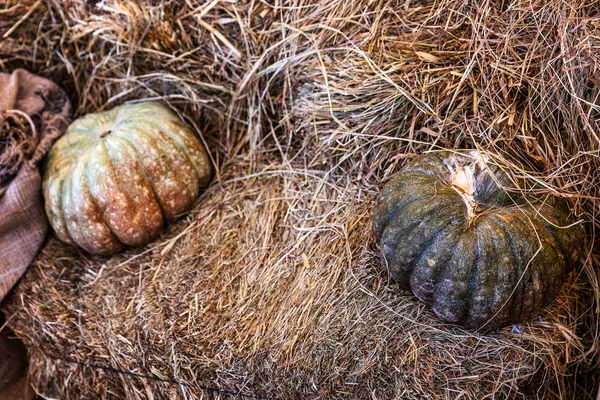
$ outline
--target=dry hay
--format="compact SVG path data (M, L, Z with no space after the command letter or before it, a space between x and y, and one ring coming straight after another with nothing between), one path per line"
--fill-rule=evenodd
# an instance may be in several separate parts
M598 384L598 262L593 245L598 192L599 8L591 1L430 1L368 2L337 0L278 3L185 0L141 5L123 0L95 2L10 0L0 7L0 69L26 66L63 84L72 94L79 115L139 98L162 98L203 133L218 169L214 184L202 196L193 211L149 245L111 258L93 257L51 240L4 307L11 327L23 338L31 351L33 380L41 394L62 398L226 398L230 395L97 369L57 360L56 356L150 376L255 395L282 398L593 398ZM509 168L525 163L539 190L558 192L571 200L575 214L589 222L590 252L584 267L572 276L554 305L543 311L539 321L491 333L467 331L443 324L408 293L400 293L379 266L378 253L370 231L370 212L379 188L408 158L435 147L475 147L496 153Z

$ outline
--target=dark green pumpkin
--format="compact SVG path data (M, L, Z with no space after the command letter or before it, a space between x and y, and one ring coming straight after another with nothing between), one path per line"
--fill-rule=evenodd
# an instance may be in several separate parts
M474 151L443 151L420 156L411 162L386 185L375 207L373 227L376 238L380 244L383 266L402 287L411 290L420 300L429 305L441 320L474 328L497 328L536 318L541 309L552 301L559 292L565 277L582 258L584 251L584 229L570 218L566 202L553 197L540 200L521 196L507 175L485 157Z

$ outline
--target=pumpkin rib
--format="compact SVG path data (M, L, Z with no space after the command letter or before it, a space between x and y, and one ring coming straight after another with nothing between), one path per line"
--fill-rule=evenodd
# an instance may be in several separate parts
M561 254L568 254L567 250L559 240L556 230L549 224L553 223L557 223L559 221L555 221L554 215L546 215L546 212L544 212L544 215L550 222L542 221L541 224L544 228L554 240L556 246Z
M65 178L64 175L69 175L75 161L73 156L70 156L67 150L78 149L84 145L87 137L84 135L75 140L70 137L61 137L49 153L44 166L44 176L42 185L45 201L46 214L51 224L60 238L64 241L70 244L75 244L66 227L66 223L62 206L62 190ZM63 167L66 171L62 172Z
M182 163L186 164L185 167L190 170L190 176L191 182L184 182L185 177L184 174L183 165L175 167L180 173L178 177L181 183L186 187L190 187L194 190L190 195L190 200L192 203L199 193L200 189L200 181L199 174L195 167L193 162L190 159L186 151L168 135L164 126L158 126L157 124L146 122L148 125L156 127L154 129L150 129L145 131L146 134L150 135L159 141L161 141L169 145L174 151L179 153L179 156L173 156L172 152L166 150L164 146L159 146L163 153L168 155L172 163L178 160L182 160Z
M182 183L173 172L169 173L169 166L164 161L163 153L155 139L141 131L137 131L133 129L125 129L122 128L112 133L128 140L136 151L140 165L143 165L149 176L165 217L168 221L174 219L178 213L186 209L185 204L189 203L189 198L182 197L180 191L181 191ZM140 153L139 148L151 148L157 153L157 157L152 159L149 165L147 165L148 159L145 155ZM131 140L137 140L143 142L136 145ZM155 173L150 171L154 169ZM142 145L145 141L146 145ZM182 204L182 200L186 203Z
M78 227L81 232L82 243L77 243L89 252L105 254L120 250L123 246L116 235L112 232L106 223L101 209L97 205L89 191L86 172L90 154L86 154L86 157L81 160L78 166L82 171L74 170L72 176L74 181L73 185L78 184L74 187L82 197L79 202L80 208L77 213L78 221ZM87 222L83 219L87 215ZM84 211L81 207L85 207Z
M94 150L94 158L88 164L86 170L86 177L91 197L98 208L103 220L111 232L112 232L122 245L131 245L132 240L127 225L132 222L131 215L135 212L130 200L127 195L119 186L116 178L117 172L113 169L109 154L103 139L96 144L96 146L88 151ZM135 231L139 230L139 226L132 228Z
M528 292L531 296L531 306L526 309L526 319L530 319L534 317L533 313L539 311L543 306L543 296L541 288L542 287L539 274L536 267L541 264L542 258L544 255L543 243L540 244L536 235L528 234L527 239L531 239L530 248L531 256L526 260L529 265L528 286ZM525 229L524 232L526 232L537 229L531 220L532 216L523 212L516 215L516 220L520 222Z
M498 269L499 272L497 278L500 283L500 299L495 304L494 319L497 320L506 320L510 319L511 306L512 302L512 292L514 288L515 277L514 262L511 252L511 244L504 232L503 227L495 223L494 219L488 217L488 223L496 226L495 232L501 232L499 237L495 242L497 252L502 262Z
M415 178L430 180L432 176L419 173L407 173L405 174L399 174L391 178L386 185L379 195L376 203L376 207L381 204L385 202L389 196L402 189L406 184L405 182L410 179L417 179Z
M62 201L62 189L64 181L64 178L59 179L57 178L51 182L47 183L44 193L50 193L46 195L45 208L49 221L54 228L57 236L67 243L71 244L75 244L75 243L70 236L66 227L65 218L63 214Z
M149 180L137 158L137 154L135 150L127 140L117 136L107 137L105 141L105 146L111 146L112 149L107 148L110 157L114 160L113 153L117 149L125 149L134 157L130 157L132 161L128 169L126 165L122 166L128 170L136 170L139 177L144 182L124 182L124 174L120 174L116 173L116 168L113 164L113 170L115 170L115 177L118 185L122 190L126 191L128 196L137 207L146 208L142 211L148 211L145 216L141 217L144 222L144 229L149 231L147 236L151 237L158 234L163 225L163 220L164 216L158 200ZM132 188L131 184L139 183L139 187ZM118 145L111 142L120 142ZM155 208L154 213L150 208Z
M436 219L431 217L431 213L434 213L443 209L447 209L456 200L453 193L446 194L448 201L439 201L444 196L438 193L437 201L431 201L424 206L428 208L413 209L418 206L417 202L413 202L404 208L404 212L398 213L394 219L392 219L385 229L382 238L382 243L387 242L386 238L390 235L393 236L395 244L388 253L393 260L393 264L397 264L401 261L398 260L400 248L406 244L408 239L419 240L416 236L419 232L415 232L415 228L425 229L423 226L425 223ZM410 209L411 221L406 227L404 224L405 216L403 214L409 210ZM410 274L410 268L406 265L396 265L403 273ZM447 219L439 223L447 223ZM438 228L433 227L437 233ZM403 258L409 257L404 254Z
M525 319L530 320L533 316L533 310L535 310L539 303L536 299L538 297L535 288L535 284L534 279L535 281L534 272L532 267L530 264L530 273L528 274L527 289L528 287L527 293L530 293L531 306L525 308L524 311Z
M76 242L83 248L87 251L92 251L94 250L85 234L87 228L89 224L85 222L82 215L78 212L73 214L76 221L76 227L82 227L82 229L76 229L77 233L76 232L77 237ZM80 165L85 163L81 161L73 166L73 173L69 175L71 176L70 187L70 196L72 202L76 203L78 199L80 200L84 195L80 186L80 182L77 182L77 177L76 173L80 167ZM81 206L77 209L80 211L82 207ZM84 212L87 210L84 205ZM75 196L82 196L78 197Z
M134 151L136 155L136 159L141 171L147 180L151 188L152 192L156 199L160 210L164 218L165 214L165 211L159 198L156 190L155 185L144 164L139 158L139 155L135 145L125 136L120 136L118 137L129 144L129 145Z
M58 209L61 210L59 216L61 219L63 229L57 232L57 233L65 236L60 239L66 239L67 242L75 243L68 229L67 222L67 217L64 211L65 193L67 189L65 185L68 178L64 178L59 181L60 186L56 189L60 191L57 194L58 198L57 201L58 205Z
M195 198L199 192L199 188L198 179L193 167L188 161L186 166L189 171L188 178L191 178L191 181L185 181L186 177L181 165L173 164L178 161L178 157L174 156L172 152L166 151L165 147L169 146L177 151L179 149L161 134L161 128L157 128L156 133L152 129L140 131L140 134L149 138L155 142L159 153L161 154L161 158L167 158L167 165L171 168L177 169L178 173L170 172L170 177L174 180L177 194L173 200L177 202L173 207L173 216L166 219L170 220L174 219L178 214L188 209L192 205ZM184 154L183 158L187 160ZM182 195L182 199L178 198ZM191 186L192 191L189 190Z
M126 202L126 206L116 210L126 222L129 227L126 232L127 236L119 235L111 225L111 227L121 242L127 245L139 245L147 242L161 230L163 218L162 213L156 204L153 194L150 196L144 195L143 191L144 185L136 181L135 176L132 180L132 173L139 165L136 160L131 163L135 166L120 165L118 166L114 164L121 163L115 155L115 151L119 151L120 146L116 146L111 142L122 140L117 136L112 137L108 136L101 142L107 157L106 167L107 173L110 177L106 182L112 182L113 188L108 190L113 197L115 190L122 194ZM117 173L117 167L121 167L125 172ZM138 187L131 187L137 184ZM158 210L159 215L155 215Z
M419 204L415 204L427 197L432 198L436 195L429 193L424 194L419 194L418 197L411 197L405 198L403 202L399 205L399 209L394 211L394 215L387 224L385 224L383 236L388 229L395 228L396 221L402 222L404 218L401 214L405 212L408 208L411 211L410 216L417 220L412 222L410 226L413 227L419 224L423 220L415 218L416 212L420 210L413 210ZM424 207L430 207L429 209L425 209L425 211L432 210L437 210L444 207L446 204L440 204L436 202L431 201L424 205ZM422 208L420 211L424 211Z
M435 233L425 244L420 254L417 255L416 260L417 260L415 264L419 262L419 261L429 249L440 237L448 231L454 228L460 228L460 225L454 225L455 222L464 222L464 215L458 215L456 219L452 220L440 230Z
M169 124L176 126L171 129L165 130L165 132L173 142L179 146L186 155L189 161L194 168L199 179L199 185L204 188L210 179L210 161L203 147L195 140L189 140L190 138L183 134L181 123L174 121L170 121ZM198 153L197 155L193 155L192 154L191 149ZM196 160L196 156L197 156L203 160ZM206 179L202 180L202 176L206 176Z
M545 237L539 237L542 242L542 246L546 249L546 253L554 253L549 255L549 260L555 260L554 264L551 261L544 264L549 265L555 265L554 269L546 272L541 277L546 281L543 285L549 289L541 291L542 295L542 306L544 307L550 303L551 301L558 293L553 293L553 290L556 286L555 282L548 282L548 280L553 280L557 277L561 282L564 278L564 273L565 269L564 262L564 258L560 257L561 252L559 250L554 237L551 232L547 227L545 223L536 219L535 222L541 229Z
M389 185L389 190L383 190L376 204L376 206L385 202L386 202L389 197L390 196L408 187L412 187L414 185L430 185L436 178L430 175L418 172L411 172L399 175L389 182L386 186L387 188Z
M553 245L553 239L544 225L545 224L539 222L535 217L530 215L534 228L541 243L537 244L541 246L540 252L538 254L539 260L535 261L540 265L544 265L546 269L542 275L535 269L534 275L538 280L537 284L540 288L536 291L539 295L539 310L549 304L549 299L555 297L555 293L551 293L552 286L548 284L552 276L563 269L557 262L552 261L558 259L558 253L556 250L556 245ZM535 210L531 213L535 215ZM547 288L545 290L541 288ZM553 268L549 270L548 268Z
M132 208L128 198L118 186L114 179L115 172L111 165L110 158L104 140L100 140L94 148L95 157L93 162L88 163L88 167L86 170L88 177L88 181L94 183L87 186L93 199L101 211L104 220L110 229L123 244L127 244L128 239L124 222L131 219L128 214L133 213Z
M74 209L72 194L72 183L73 175L69 173L69 176L63 184L62 206L65 211L65 222L67 231L72 241L76 243L81 246L82 240L81 235L76 228L78 223L76 213L67 210Z
M524 256L520 255L524 269L522 273L524 276L523 285L524 283L521 312L524 319L530 319L532 312L536 307L537 292L534 285L535 281L534 271L538 266L539 258L539 254L535 257L539 244L535 235L531 235L532 227L527 215L522 209L516 208L512 217L513 225L513 230L518 229L519 236L524 238L521 242L520 249Z
M508 243L509 253L513 259L513 287L511 290L512 294L511 296L510 317L512 320L516 320L520 319L522 306L522 302L517 301L517 299L522 299L523 295L522 293L525 286L522 281L522 272L520 266L522 263L519 252L517 249L517 244L513 238L513 234L507 225L507 221L498 214L493 214L489 216L495 220L495 221L503 230Z
M466 300L465 305L463 310L462 321L468 321L470 314L471 300L476 287L479 285L479 276L481 267L480 264L482 259L479 238L473 233L475 239L474 241L475 245L474 250L474 259L471 272L470 271L471 279L467 287L467 290L465 298Z
M431 197L433 193L424 192L426 193L419 193L414 197L406 197L395 204L393 208L382 214L386 215L386 219L383 221L377 221L377 226L375 229L375 234L377 238L381 238L386 228L397 215L402 212L405 208L409 206L415 202L422 200L427 197Z
M541 222L553 238L560 254L564 255L565 267L565 274L569 273L574 265L583 255L579 253L580 247L576 245L585 239L582 226L567 228L560 227L560 216L556 214L561 214L559 210L549 206L545 206L544 215L548 218L550 222L547 222L543 220ZM574 248L576 252L574 256L572 253ZM564 238L567 242L562 242ZM551 223L555 224L556 226L551 225Z
M439 280L442 269L450 260L454 254L454 249L462 234L460 224L451 224L439 233L431 240L418 258L413 269L411 277L411 287L414 294L422 301L430 305L433 303L433 297L435 289L435 284ZM420 282L425 282L426 287ZM430 289L426 288L431 285Z
M496 260L495 266L493 262L487 263L486 271L490 273L492 285L483 285L489 287L493 285L493 295L486 297L491 299L487 307L487 316L489 320L488 324L497 319L504 320L510 318L510 309L511 294L514 287L514 268L510 268L510 260L507 256L510 251L510 244L504 234L504 230L502 226L496 223L495 219L490 215L482 221L480 226L482 227L486 224L488 232L493 233L487 236L490 248L494 249L492 260ZM483 234L482 237L487 238Z
M483 204L493 206L503 206L504 204L502 198L504 195L501 189L497 186L495 181L491 178L488 178L486 184L487 186L480 191L474 193L474 197L477 202Z
M474 238L474 234L471 230L467 230L460 235L451 257L443 271L439 274L434 284L434 300L432 304L432 309L437 316L445 321L453 323L464 323L464 314L468 293L468 286L470 283L468 277L471 270L465 267L473 264L476 255L474 246L470 243L470 239Z
M474 195L475 200L479 202L500 207L510 207L514 205L523 205L524 202L521 193L507 174L498 167L492 164L487 164L489 170L482 170L481 174L485 174L484 178L487 186L484 190L478 190ZM487 196L481 197L481 195L487 193ZM494 174L493 178L490 174Z
M419 173L424 174L430 176L434 178L441 178L447 174L447 167L443 164L442 160L438 154L431 153L429 157L421 162L417 162L414 164L410 164L404 168L401 172L402 174L409 173Z
M478 174L477 179L478 183L475 191L473 194L474 200L481 204L492 205L498 205L493 200L496 196L498 189L499 189L495 182L488 173L488 171L492 173L491 168L488 167L488 169L481 169Z

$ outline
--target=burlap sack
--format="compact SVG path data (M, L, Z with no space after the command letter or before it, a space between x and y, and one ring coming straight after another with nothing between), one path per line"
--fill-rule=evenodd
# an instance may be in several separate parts
M27 367L26 350L22 343L17 339L13 337L12 333L7 329L3 329L0 333L0 400L28 400L33 398L35 393L29 384L27 374Z
M65 130L70 120L71 106L66 94L56 84L20 69L10 74L0 73L0 302L21 276L32 261L42 245L48 229L41 192L41 177L39 169L40 160L45 156L51 145ZM24 350L17 340L9 340L6 332L0 332L0 400L9 399L32 398L23 372Z

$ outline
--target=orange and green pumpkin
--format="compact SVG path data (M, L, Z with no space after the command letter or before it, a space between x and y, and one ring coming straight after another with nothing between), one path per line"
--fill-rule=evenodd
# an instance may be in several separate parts
M584 230L580 224L575 224L564 201L555 197L540 198L523 196L516 190L504 190L516 187L510 178L485 156L475 151L442 151L420 156L405 166L384 188L375 207L373 225L374 233L380 245L383 265L402 287L411 290L420 300L429 305L440 319L472 328L495 328L533 319L559 293L565 277L580 261L584 253Z
M203 146L189 128L170 109L159 103L147 102L138 104L118 106L109 111L87 115L73 122L63 137L54 144L46 160L43 181L43 191L47 216L58 238L67 243L78 245L89 252L97 254L112 254L127 246L145 245L159 234L165 221L170 221L191 208L201 189L208 185L212 171L211 163Z

